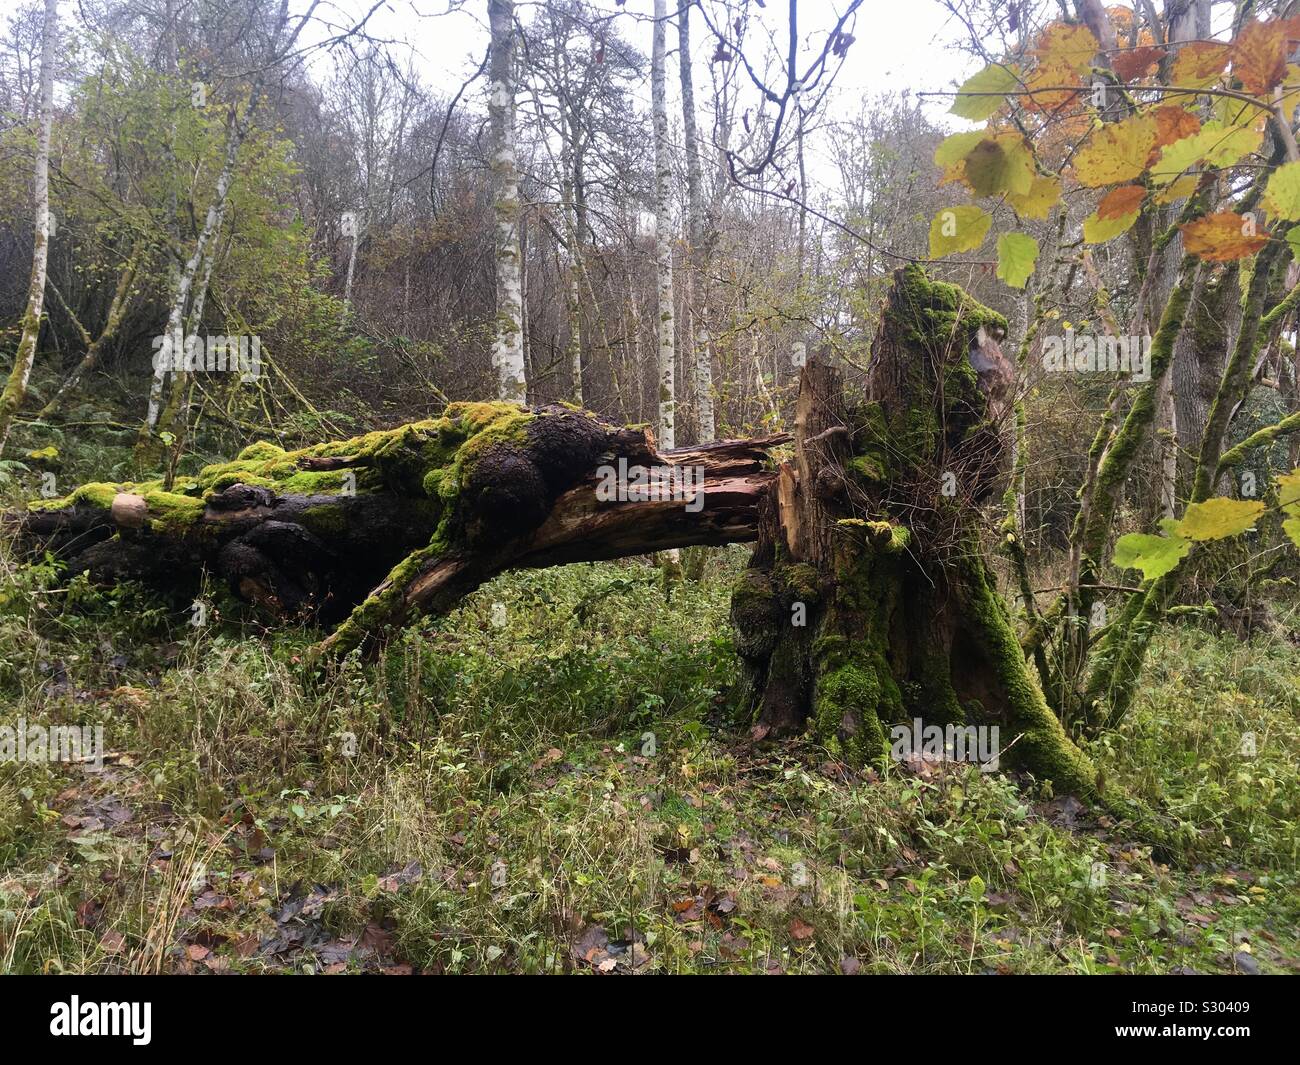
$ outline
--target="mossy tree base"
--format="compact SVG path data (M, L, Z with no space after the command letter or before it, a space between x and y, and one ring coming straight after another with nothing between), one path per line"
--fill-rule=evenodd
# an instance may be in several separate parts
M862 765L886 756L888 729L897 723L997 725L1004 758L1072 793L1095 796L1097 774L1063 731L1029 673L1004 604L996 591L980 541L978 504L993 492L1003 448L1001 423L1010 410L1011 370L997 343L1006 322L953 286L932 282L916 266L898 271L874 345L866 402L850 412L836 371L814 360L804 369L795 422L795 460L782 465L761 516L760 534L750 566L733 595L732 618L744 670L742 694L753 709L757 737L787 735L808 729L835 754Z

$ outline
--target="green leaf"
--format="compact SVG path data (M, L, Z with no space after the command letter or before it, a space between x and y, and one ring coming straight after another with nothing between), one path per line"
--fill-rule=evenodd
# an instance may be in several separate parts
M952 134L941 142L934 154L934 162L938 168L945 170L964 159L974 147L985 139L986 133L981 130Z
M983 899L986 889L985 881L979 875L975 875L970 878L968 885L969 893L973 900L978 903Z
M1272 213L1283 219L1293 221L1300 220L1300 162L1291 162L1279 166L1270 177L1264 195L1264 205Z
M1279 485L1278 492L1279 505L1288 516L1300 518L1300 468L1289 474L1278 475L1276 479Z
M1190 504L1178 526L1179 535L1195 541L1216 540L1236 535L1250 528L1265 509L1265 504L1260 501L1214 498L1200 503Z
M1285 533L1296 547L1300 548L1300 518L1291 517L1284 520L1282 527Z
M965 156L963 178L978 197L991 197L1006 193L1022 196L1030 191L1034 174L1033 156L1020 137L1003 136L996 138L985 138Z
M977 249L983 242L992 222L991 216L981 208L974 206L960 206L941 209L932 220L929 237L931 258L939 258L952 254Z
M1293 226L1286 232L1286 239L1290 247L1292 255L1294 260L1300 261L1300 226Z
M1034 270L1039 251L1038 242L1033 238L1020 232L1010 232L1001 235L998 239L997 246L998 259L997 276L1012 288L1023 288Z
M1145 579L1151 580L1156 579L1173 570L1191 549L1191 542L1178 536L1166 537L1140 533L1132 533L1120 537L1116 542L1113 563L1120 568L1133 568L1141 570Z
M1019 80L1015 70L996 64L992 64L964 82L949 112L960 117L977 121L984 121L993 115L1003 104L1006 94L1018 86ZM1002 95L967 95L987 93Z

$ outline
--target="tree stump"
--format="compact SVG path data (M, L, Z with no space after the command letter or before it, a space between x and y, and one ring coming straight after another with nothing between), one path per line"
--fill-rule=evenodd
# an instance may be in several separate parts
M760 512L759 535L749 567L734 592L731 611L737 649L743 661L742 697L753 711L755 737L784 736L808 729L835 754L857 764L880 759L889 748L885 732L893 724L998 726L1005 758L1080 795L1096 793L1096 772L1067 737L1029 674L1006 607L997 592L981 540L980 504L994 492L1005 442L1002 424L1011 410L1013 370L998 346L1007 322L954 286L931 281L918 266L897 271L873 347L866 397L850 408L837 371L815 358L803 369L794 429L796 458L781 465Z

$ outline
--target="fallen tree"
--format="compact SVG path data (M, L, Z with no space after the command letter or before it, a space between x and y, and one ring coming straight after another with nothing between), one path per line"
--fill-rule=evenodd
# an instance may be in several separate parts
M185 591L207 570L276 616L337 624L320 649L333 656L373 642L418 614L442 612L502 570L642 554L671 547L757 541L752 561L733 598L732 616L744 669L742 695L754 708L757 735L788 735L808 727L835 752L857 763L881 757L891 722L1001 726L1004 756L1076 794L1096 795L1096 773L1065 734L1030 676L1009 616L989 570L980 536L980 503L991 493L1001 465L1012 373L998 346L1005 319L911 266L897 274L875 343L866 402L850 407L835 369L814 359L802 373L791 459L774 468L767 453L792 438L784 435L658 452L648 430L607 425L589 413L566 407L531 409L505 402L452 404L440 418L290 452L264 442L165 491L161 483L84 485L66 499L32 504L21 533L99 579L133 578Z
M100 581L131 578L189 595L205 571L226 581L233 593L278 617L338 625L322 646L334 655L371 642L419 614L442 612L501 571L643 554L667 548L754 540L758 530L758 504L774 478L766 451L791 439L786 434L657 452L648 429L609 426L587 412L560 406L530 409L509 402L453 403L441 417L290 452L261 442L165 492L161 482L84 485L64 499L35 502L21 519L22 533Z

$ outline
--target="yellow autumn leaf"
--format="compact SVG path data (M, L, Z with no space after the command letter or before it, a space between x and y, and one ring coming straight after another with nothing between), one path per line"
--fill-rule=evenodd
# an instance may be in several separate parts
M1077 178L1083 186L1095 188L1132 181L1145 170L1148 157L1157 137L1157 122L1150 115L1138 115L1113 124L1104 125L1093 133L1076 155L1074 165Z
M1282 474L1277 477L1278 486L1278 500L1283 511L1292 517L1300 518L1300 468L1289 474Z
M1100 219L1109 220L1120 218L1138 210L1146 194L1146 188L1140 185L1124 185L1111 190L1098 205L1096 213Z
M1251 18L1239 32L1232 45L1232 71L1241 81L1246 92L1259 96L1265 95L1276 85L1280 84L1285 76L1290 49L1288 40L1290 29L1289 23L1284 20L1261 22Z
M957 253L977 249L982 243L991 225L992 217L978 206L958 206L941 209L931 222L929 237L931 258L938 258Z
M965 156L962 174L964 180L977 197L989 197L1007 193L1025 194L1029 190L1033 176L1033 161L1030 153L1018 136L983 139Z
M1281 165L1270 175L1265 191L1263 200L1265 208L1271 213L1283 219L1291 221L1300 220L1300 162L1292 162Z
M1087 27L1058 21L1048 24L1039 36L1034 52L1042 67L1064 67L1082 74L1090 68L1099 48L1098 40Z
M1038 241L1029 235L1011 231L1000 236L997 242L998 265L997 276L1012 288L1024 288L1034 269L1039 252Z
M1060 200L1061 186L1059 179L1049 175L1034 175L1027 192L1023 194L1012 193L1007 196L1008 201L1018 214L1028 218L1042 219L1047 217L1051 208Z
M1223 167L1234 165L1247 155L1259 149L1263 141L1264 127L1262 121L1251 125L1229 125L1211 121L1203 126L1200 136L1209 138L1209 147L1204 157L1210 166Z
M1006 95L1020 85L1016 69L1000 64L991 64L963 83L949 113L971 120L980 121L988 119L1005 103Z
M1300 548L1300 518L1291 517L1284 520L1283 525L1283 531L1297 548Z
M1155 202L1162 205L1168 204L1189 197L1195 192L1200 180L1200 175L1194 174L1187 174L1178 178L1155 196Z
M965 159L971 150L985 139L987 134L982 130L957 133L946 137L936 149L933 157L935 165L942 170L946 170Z
M1189 505L1182 519L1177 526L1177 534L1185 538L1196 541L1216 540L1240 534L1250 528L1266 508L1264 502L1249 500L1237 500L1226 498L1213 498L1202 502Z
M1170 79L1172 85L1188 88L1206 88L1217 82L1222 76L1232 51L1231 46L1204 41L1196 41L1181 46L1172 65Z
M1220 121L1207 122L1194 136L1183 138L1165 147L1158 160L1151 168L1151 180L1158 185L1168 184L1191 167L1203 162L1213 167L1227 167L1235 164L1248 154L1258 149L1263 140L1263 131L1252 126L1226 125Z
M1108 241L1130 229L1137 220L1140 212L1135 208L1130 213L1116 217L1104 218L1095 212L1087 217L1083 224L1083 235L1085 243L1098 244Z

